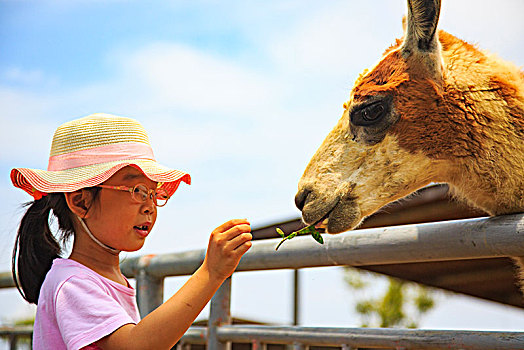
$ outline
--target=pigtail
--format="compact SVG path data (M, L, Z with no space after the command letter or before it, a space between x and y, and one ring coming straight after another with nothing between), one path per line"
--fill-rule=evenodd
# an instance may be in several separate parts
M26 204L28 208L21 221L16 238L12 258L12 273L17 288L24 299L31 303L37 304L41 286L47 273L50 269L54 259L60 257L62 249L51 231L49 224L51 209L58 220L58 227L61 232L60 241L66 241L74 232L73 221L63 193L50 193L42 198Z

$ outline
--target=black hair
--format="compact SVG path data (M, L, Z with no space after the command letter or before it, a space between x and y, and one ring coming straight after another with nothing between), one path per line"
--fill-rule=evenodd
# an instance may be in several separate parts
M58 229L60 233L59 240L64 244L74 233L73 214L67 204L64 193L50 193L42 198L25 204L27 210L21 220L16 237L12 258L12 272L16 287L24 299L30 303L37 304L41 287L54 259L61 256L62 248L52 232L49 224L51 209L58 222ZM97 196L99 188L90 188L93 194L93 203Z

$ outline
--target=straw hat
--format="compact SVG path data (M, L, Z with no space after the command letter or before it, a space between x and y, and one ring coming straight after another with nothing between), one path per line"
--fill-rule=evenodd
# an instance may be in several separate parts
M160 165L155 160L146 131L140 123L133 119L98 113L68 122L57 128L53 138L47 171L43 170L23 168L16 168L11 170L11 179L14 186L22 189L37 199L48 193L57 192L70 192L83 188L99 185L108 179L119 170L128 165L134 166L141 170L147 177L167 190L170 196L175 192L182 180L190 185L191 179L189 174Z

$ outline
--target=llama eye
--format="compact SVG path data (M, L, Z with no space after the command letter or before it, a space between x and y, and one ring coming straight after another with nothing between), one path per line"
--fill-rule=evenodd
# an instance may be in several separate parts
M351 116L351 121L354 125L365 126L371 125L377 122L382 119L385 114L385 107L382 101L380 101L364 107L353 112Z

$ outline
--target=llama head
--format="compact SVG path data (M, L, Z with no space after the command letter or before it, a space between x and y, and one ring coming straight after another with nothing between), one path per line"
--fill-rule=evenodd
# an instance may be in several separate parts
M439 172L449 166L445 152L455 152L442 147L442 140L453 135L453 124L440 125L440 121L433 117L442 113L442 93L444 76L441 47L436 30L440 11L440 0L408 0L408 16L404 28L404 37L386 51L377 65L358 78L351 92L349 101L345 103L343 115L310 161L299 183L299 190L295 198L296 206L302 210L303 221L309 225L327 219L327 232L336 233L356 227L364 218L388 203L411 193L439 177Z

